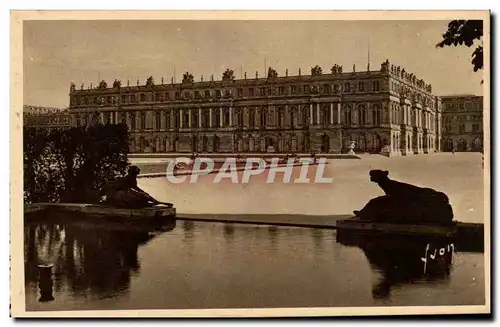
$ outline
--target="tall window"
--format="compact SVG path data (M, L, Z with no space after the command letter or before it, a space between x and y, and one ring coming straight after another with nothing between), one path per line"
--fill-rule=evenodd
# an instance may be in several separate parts
M211 97L211 94L209 90L205 90L205 98L207 99Z
M130 99L132 103L136 101L135 95L132 95L131 94Z
M183 113L183 127L185 128L190 127L189 124L189 111L187 110L186 109Z
M380 86L379 81L374 81L373 84L373 91L378 91L380 90Z
M261 127L265 127L267 124L267 109L266 107L262 107L260 113L260 125Z
M325 107L323 109L322 107L321 118L321 124L324 125L328 125L329 123L329 108Z
M201 95L199 90L196 90L195 93L195 99L201 99Z
M191 127L194 128L198 127L199 123L199 114L198 109L192 109L191 112Z
M290 92L293 94L295 94L297 90L295 85L291 85L290 88Z
M212 114L214 115L214 117L215 127L219 127L220 125L220 111L218 110L214 110Z
M376 126L380 125L380 109L378 105L374 105L372 109L373 117L373 124Z
M237 126L239 127L243 127L243 113L241 109L240 108L237 112Z
M224 112L224 123L223 121L224 126L231 126L230 118L230 114L228 109L225 109Z
M306 94L310 92L310 86L308 85L304 85L303 88L305 94L306 92Z
M145 94L140 94L140 101L142 102L146 101L146 99Z
M254 95L254 88L249 88L249 96L253 97Z
M364 82L359 82L358 85L358 90L361 92L365 91L364 90Z
M130 115L131 116L130 119L130 128L131 130L135 130L136 128L136 114L135 112L131 112Z
M249 111L249 127L252 128L255 126L255 110L252 108L250 108Z
M165 111L164 113L165 119L165 129L170 129L171 122L170 121L170 113L169 111Z
M465 124L460 124L459 127L459 131L460 133L464 133L465 131Z
M139 125L141 130L144 130L145 128L145 115L144 113L140 113L139 118Z
M265 96L266 94L266 89L265 87L261 87L259 90L260 97L261 96Z
M222 95L221 90L216 90L216 98L219 99L223 96Z
M155 116L156 116L155 118L156 130L160 130L161 128L161 114L160 112L156 112Z
M282 127L283 125L283 119L284 115L283 112L283 108L278 108L277 125L278 127Z
M279 95L283 95L284 93L284 87L283 86L279 86L278 89L278 93Z
M243 97L243 88L238 88L237 91L238 97Z
M351 83L345 83L344 87L344 91L346 92L350 92L351 91L350 84Z
M174 127L172 128L177 129L181 126L180 125L181 120L180 113L177 109L174 113Z
M165 99L166 101L170 100L170 96L169 92L166 92L165 95Z
M202 126L206 128L207 127L209 127L210 117L210 111L207 109L206 109L202 111Z

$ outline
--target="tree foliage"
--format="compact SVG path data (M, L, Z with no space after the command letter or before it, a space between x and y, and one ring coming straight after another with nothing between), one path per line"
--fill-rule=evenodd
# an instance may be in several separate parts
M476 47L473 53L471 62L475 72L483 68L483 47L482 43L483 31L483 20L453 20L448 25L448 29L442 36L443 40L436 45L438 47L466 45L464 46L471 47L477 43L474 41L482 41Z
M128 164L127 159L128 149L128 130L125 124L114 125L108 124L85 127L74 127L49 131L45 129L30 127L24 127L24 197L25 203L40 202L59 202L94 203L98 201L98 190L103 186L105 182L125 173Z

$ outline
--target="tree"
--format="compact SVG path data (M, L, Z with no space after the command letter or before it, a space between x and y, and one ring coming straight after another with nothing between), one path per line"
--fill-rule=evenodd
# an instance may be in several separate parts
M438 47L465 45L470 47L476 44L475 40L479 41L473 53L471 62L475 72L483 68L483 47L482 43L483 31L483 20L453 20L448 25L448 30L442 35L444 39L435 46Z

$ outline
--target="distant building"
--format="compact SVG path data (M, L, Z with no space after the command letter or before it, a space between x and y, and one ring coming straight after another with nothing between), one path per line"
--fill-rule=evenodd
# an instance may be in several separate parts
M483 147L483 97L472 95L454 95L452 96L445 96L441 97L443 111L442 115L443 119L443 131L442 146L445 152L454 150L459 152L470 151L482 151Z
M71 126L71 118L68 109L64 109L49 107L35 106L27 105L23 105L23 125L32 127L53 129L56 128L65 128Z
M344 72L342 66L335 65L325 73L320 66L312 67L309 75L303 75L300 70L296 76L278 76L276 71L269 67L267 76L244 76L240 79L235 79L233 71L228 69L224 73L221 80L214 80L214 76L195 82L191 73L185 73L182 82L156 83L151 76L144 85L123 85L116 79L110 88L104 80L96 87L76 89L72 82L70 88L70 110L73 125L85 125L96 116L103 123L126 123L130 131L131 152L226 152L251 153L272 151L284 153L346 153L354 140L356 152L380 153L382 148L391 155L405 155L435 152L439 150L440 119L436 98L432 93L432 86L401 67L392 65L386 60L377 71L358 71Z

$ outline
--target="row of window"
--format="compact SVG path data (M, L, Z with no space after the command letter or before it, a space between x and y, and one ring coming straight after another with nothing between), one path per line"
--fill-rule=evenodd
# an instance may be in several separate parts
M464 133L471 132L476 133L480 132L480 124L471 124L471 130L469 130L465 127L468 125L464 124L459 124L458 127L458 132L460 133ZM447 123L445 125L445 131L450 132L452 132L456 131L457 124Z
M483 106L482 107L482 103L447 103L444 105L446 110L456 110L460 111L471 110L476 110L481 111Z
M482 116L480 115L466 115L468 116L444 116L443 119L445 123L448 122L461 120L465 117L465 119L469 121L472 120L482 120ZM461 117L462 119L460 119Z
M285 88L285 86L276 86L278 87L269 86L256 88L252 87L246 88L237 88L234 95L232 89L220 90L222 89L198 91L200 90L182 92L177 91L172 94L170 92L160 93L160 92L148 94L144 93L138 94L124 94L119 97L115 96L77 97L72 100L72 105L80 106L81 105L98 105L122 103L153 102L159 102L177 100L190 100L194 99L198 100L209 99L218 99L232 97L245 97L264 96L285 95L285 89L288 94L301 94L322 93L320 94L340 93L342 88L340 84L324 84L322 85L305 85L299 86L295 85L291 85ZM356 92L356 85L352 83L344 83L342 92ZM380 84L378 80L371 83L371 90L366 89L366 91L380 91ZM357 89L361 92L365 92L365 82L358 82Z
M203 110L200 118L198 110L194 110L190 112L187 110L181 114L178 110L174 112L173 117L167 112L163 112L164 122L165 127L162 126L162 112L156 112L154 122L156 130L174 128L221 127L233 126L230 124L231 116L228 110L223 110L221 115L219 111L213 111L211 116L208 110ZM270 126L282 127L287 126L293 128L310 124L311 120L309 110L304 110L300 115L296 112L292 110L286 118L283 110L278 110L276 115L270 115L265 111L261 111L259 115L252 107L247 114L247 122L244 121L244 115L242 111L236 111L236 127L244 127L254 128L258 120L261 127ZM381 116L381 111L378 105L374 105L373 109L366 109L364 107L355 111L350 110L350 107L345 107L343 114L345 125L351 125L354 123L361 125L367 125L369 110L371 110L371 123L376 126L380 125L382 121ZM146 114L143 112L138 115L132 114L128 117L130 126L140 129L153 128L153 121L152 120L147 124ZM319 112L319 117L316 116L316 111L314 111L313 124L318 122L318 117L320 125L330 125L332 116L329 108L322 108ZM107 112L103 114L103 123L115 123L122 122L127 123L127 117L126 113L120 113L118 117L111 113ZM83 118L77 117L77 125L82 125L84 120ZM334 123L337 124L337 116L333 115Z

